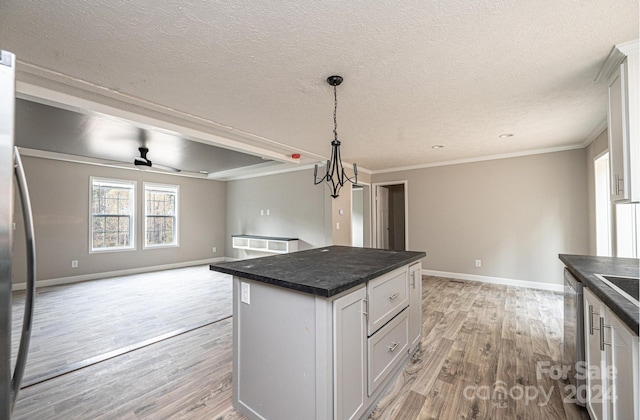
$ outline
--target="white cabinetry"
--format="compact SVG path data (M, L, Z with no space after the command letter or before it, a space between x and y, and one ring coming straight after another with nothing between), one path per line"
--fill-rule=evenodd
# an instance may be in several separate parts
M640 95L639 44L636 40L627 43L616 45L609 56L598 76L597 80L607 79L609 95L608 118L609 149L611 177L610 182L611 200L616 203L633 202L640 202Z
M298 250L298 239L292 238L271 237L251 235L232 235L232 247L238 249L281 254L286 253L294 252Z
M402 310L409 305L408 271L406 266L369 281L367 288L369 306L368 327L368 335L370 336L394 317Z
M587 408L592 420L612 420L635 419L640 418L640 402L636 396L640 393L639 374L639 337L620 321L616 315L586 287L584 293L586 350L585 355L588 369L587 374Z
M413 352L417 347L420 342L422 329L422 288L421 263L419 262L410 266L409 271L409 325L409 340L410 346L409 351Z
M365 344L366 340L366 314L365 310L366 288L362 288L335 300L333 305L334 353L334 379L335 419L356 419L360 417L366 407L367 368Z
M408 264L335 296L327 298L245 278L234 276L233 333L234 337L233 364L233 405L249 419L360 419L374 408L386 388L399 373L411 356L410 348L409 321L420 324L419 311L411 315L409 268ZM242 299L243 290L250 292L250 300Z
M604 385L602 374L605 369L605 356L600 347L600 317L604 315L604 306L598 298L585 288L583 292L584 293L585 327L585 359L588 368L588 372L594 374L588 374L586 380L587 390L586 394L587 402L587 408L592 420L604 420L603 413L603 393Z

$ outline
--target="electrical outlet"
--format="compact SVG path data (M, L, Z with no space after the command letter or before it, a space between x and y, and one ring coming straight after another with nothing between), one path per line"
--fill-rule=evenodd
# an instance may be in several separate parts
M268 208L266 211L266 215L269 216L270 215L270 211Z
M241 282L241 302L246 304L250 304L250 284L245 282Z
M72 260L71 263L71 267L74 268L78 268L78 260Z
M482 261L480 260L475 260L475 267L480 268L482 265Z
M340 228L340 223L338 222L336 222L336 230L339 230Z
M264 215L264 211L262 208L260 211L260 215L263 216Z
M212 247L212 252L215 253L217 252L217 247Z

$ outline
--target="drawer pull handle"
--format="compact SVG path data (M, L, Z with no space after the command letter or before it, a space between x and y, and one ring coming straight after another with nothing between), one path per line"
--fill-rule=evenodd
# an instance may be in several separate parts
M391 300L392 300L396 298L401 294L397 292L393 294L388 297L390 301Z
M392 344L391 346L387 346L390 352L396 351L395 350L398 346L401 343L397 342L392 342Z

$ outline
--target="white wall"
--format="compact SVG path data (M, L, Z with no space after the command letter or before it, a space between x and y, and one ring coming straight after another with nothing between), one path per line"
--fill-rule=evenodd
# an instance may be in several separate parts
M587 148L585 155L587 169L588 195L589 243L589 255L597 255L596 236L595 193L595 184L594 159L596 158L604 152L608 150L608 132L606 129L602 134L595 139Z
M423 268L431 270L562 285L562 264L558 259L558 253L586 254L589 250L589 236L587 191L588 187L585 149L437 167L374 175L372 182L408 180L409 208L409 250L427 251L427 257L423 261ZM474 264L476 259L482 260L482 268L476 268Z
M364 247L364 188L352 188L352 207L351 205L352 213L351 219L352 239L352 246L359 247Z

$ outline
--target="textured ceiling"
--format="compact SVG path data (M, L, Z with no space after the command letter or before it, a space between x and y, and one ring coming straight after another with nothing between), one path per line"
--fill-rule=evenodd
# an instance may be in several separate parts
M254 0L220 1L137 0L70 0L51 2L20 0L3 0L0 4L0 48L14 52L24 67L37 68L103 88L110 95L140 100L220 124L232 132L246 133L302 151L318 158L328 156L332 130L333 96L324 78L337 73L346 79L338 89L338 131L344 160L375 170L582 144L599 131L606 119L606 87L593 81L613 45L638 38L638 0L540 0L523 2L514 0L416 1L378 0L374 2ZM497 138L504 131L516 134L508 139Z

